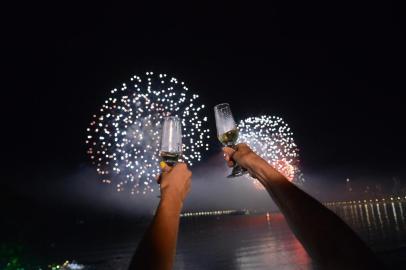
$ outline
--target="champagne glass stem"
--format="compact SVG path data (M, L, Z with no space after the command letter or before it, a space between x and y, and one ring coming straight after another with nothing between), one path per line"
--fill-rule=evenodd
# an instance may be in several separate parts
M235 164L234 165L231 174L226 177L228 178L232 178L241 176L246 174L247 173L247 169L244 168L239 165L234 161ZM234 145L228 146L233 149L236 150L236 146Z

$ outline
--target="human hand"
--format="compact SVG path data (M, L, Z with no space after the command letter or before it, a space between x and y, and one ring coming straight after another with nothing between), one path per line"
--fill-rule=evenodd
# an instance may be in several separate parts
M178 163L173 167L166 164L163 166L161 175L158 178L158 183L160 184L161 196L162 199L168 199L166 198L178 200L182 203L186 197L190 190L192 173L188 168L185 163Z
M242 167L248 170L248 172L252 175L250 176L256 177L251 169L252 165L256 160L261 159L261 158L250 149L248 145L244 144L239 144L234 147L236 148L224 147L223 150L224 154L224 158L226 161L228 166L231 167L235 166L235 162Z

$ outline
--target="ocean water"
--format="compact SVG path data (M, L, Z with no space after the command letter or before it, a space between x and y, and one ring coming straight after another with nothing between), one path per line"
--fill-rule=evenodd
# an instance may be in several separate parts
M177 250L174 269L309 269L319 269L293 234L281 213L266 213L257 215L232 215L185 217L181 219ZM49 255L49 259L54 261L65 259L74 260L85 265L87 269L127 269L128 263L147 224L140 226L127 225L118 229L113 220L110 226L105 226L97 231L97 226L92 225L78 233L69 229L62 231L58 230L52 233L59 237L64 236L63 241L55 239L51 246L47 245L40 251ZM406 263L406 202L401 200L381 202L366 202L351 204L329 204L328 207L334 211L356 231L361 237L391 269L402 269Z
M231 216L183 221L176 260L175 269L318 269L317 264L313 262L301 244L291 232L282 214L278 213L269 213L264 215L242 216ZM328 206L333 210L357 232L360 236L390 268L397 269L406 262L406 219L404 214L406 210L406 203L399 201L392 201L385 203L369 202L365 203L332 205Z
M311 260L300 243L291 232L287 225L283 216L279 213L269 214L245 216L228 216L213 218L202 218L206 220L186 220L181 224L185 227L181 232L178 244L178 250L175 265L175 269L312 269L313 265Z

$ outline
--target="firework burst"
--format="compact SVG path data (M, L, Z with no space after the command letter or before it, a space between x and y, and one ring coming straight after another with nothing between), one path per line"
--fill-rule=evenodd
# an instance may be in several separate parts
M252 150L263 158L288 179L297 183L301 183L303 179L298 166L299 164L299 150L293 139L293 133L288 125L284 122L282 118L275 116L263 116L259 117L250 117L243 120L238 124L239 132L239 142L243 142L249 145L252 149ZM258 182L254 182L255 186L257 187Z
M111 90L111 96L105 100L98 113L94 115L89 127L86 143L88 147L87 152L96 168L97 172L102 178L103 183L113 184L118 191L128 191L133 194L153 192L154 179L159 173L159 148L163 116L176 115L182 119L183 152L181 157L190 165L201 160L203 152L208 149L209 130L207 126L207 118L204 114L205 105L199 103L198 95L192 93L184 83L165 74L156 74L148 71L144 76L132 76L128 82L122 83L121 87Z

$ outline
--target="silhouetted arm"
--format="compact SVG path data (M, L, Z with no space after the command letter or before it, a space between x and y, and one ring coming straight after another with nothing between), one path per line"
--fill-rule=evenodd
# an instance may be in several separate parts
M152 222L138 246L129 268L130 270L157 269L161 270L172 269L176 249L176 245L179 225L179 217L184 200L190 188L191 178L191 173L183 162L175 166L168 172L161 175L161 199L155 215Z
M253 152L246 144L239 144L235 150L228 148L224 148L228 165L233 166L233 159L241 166L247 169L252 176L259 180L266 189L285 217L291 229L313 259L319 263L325 269L382 269L382 266L370 249L364 243L339 217L312 197L293 184L264 160Z

